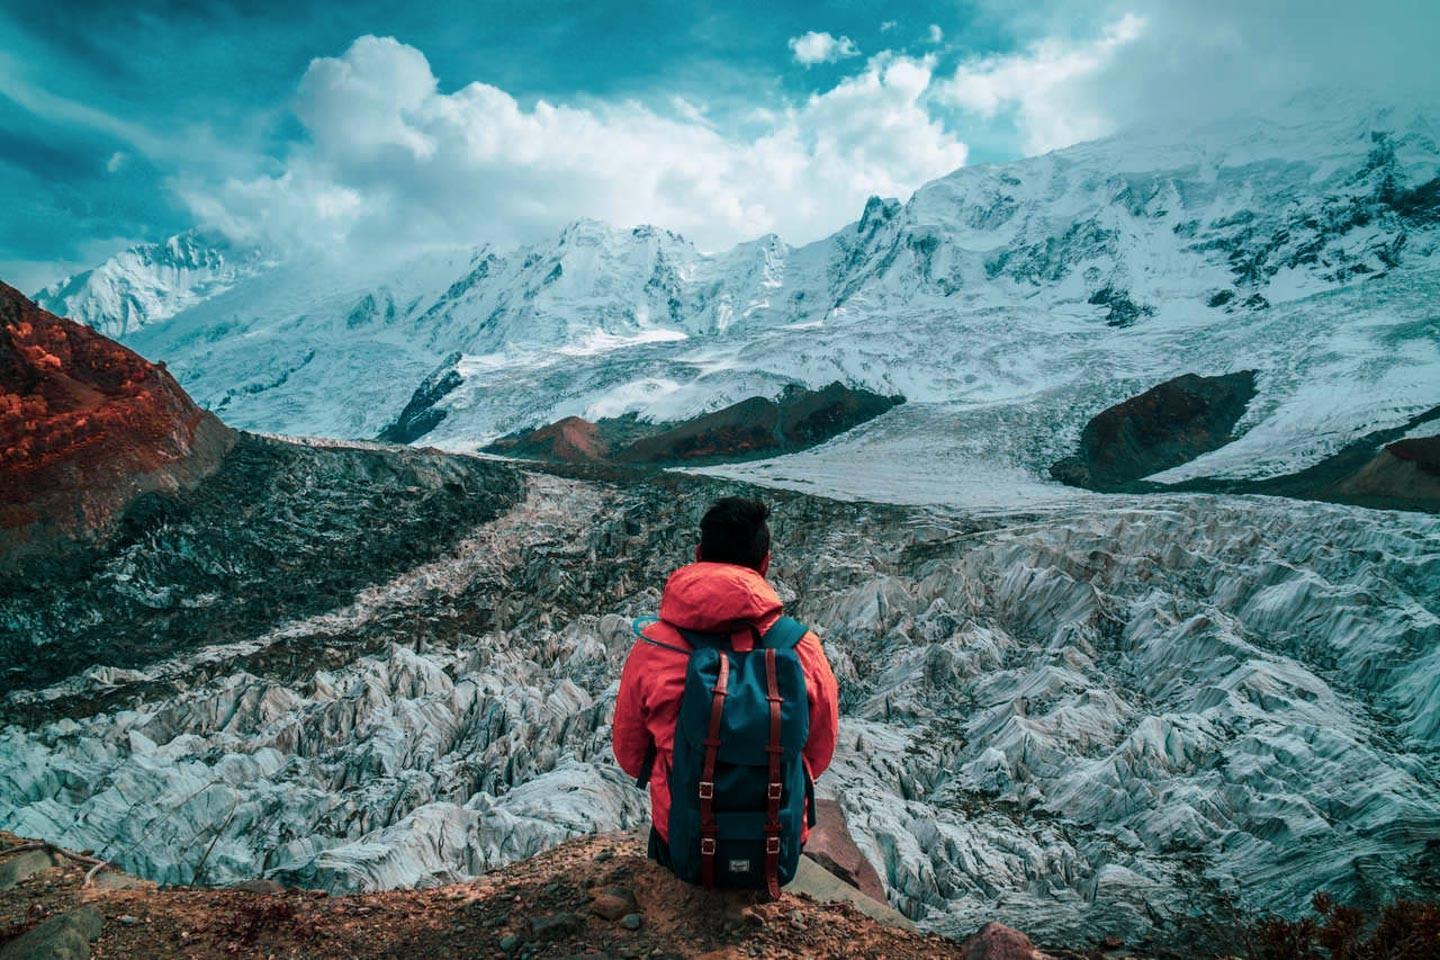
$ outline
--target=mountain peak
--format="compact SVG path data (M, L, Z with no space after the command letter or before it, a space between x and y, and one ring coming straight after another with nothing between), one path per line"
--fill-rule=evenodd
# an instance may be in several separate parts
M222 237L191 228L157 243L138 244L115 255L94 268L65 278L35 294L35 301L47 311L84 323L108 336L120 338L168 318L229 288L241 280L258 273L268 265L257 250L237 249Z

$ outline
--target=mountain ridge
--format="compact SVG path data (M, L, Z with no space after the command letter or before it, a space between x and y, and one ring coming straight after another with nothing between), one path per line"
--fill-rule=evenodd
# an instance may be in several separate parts
M912 408L865 431L875 463L946 415L961 421L1001 407L1016 433L985 453L976 469L1018 471L1038 488L1088 416L1134 392L1137 383L1233 373L1236 355L1259 373L1260 390L1236 441L1169 473L1174 477L1263 478L1301 470L1368 432L1401 423L1432 404L1440 359L1426 332L1430 297L1440 278L1440 153L1432 120L1414 111L1370 110L1323 118L1215 123L1191 135L1141 130L1006 164L966 167L923 186L906 202L873 198L855 221L823 240L793 248L772 236L708 255L666 229L575 221L552 239L516 248L427 253L400 266L283 263L124 337L131 347L166 361L199 401L241 427L286 434L366 437L397 421L426 378L448 362L445 393L429 406L426 444L472 451L503 435L574 416L592 421L631 413L649 421L686 420L753 396L774 397L789 383L845 385L909 397Z

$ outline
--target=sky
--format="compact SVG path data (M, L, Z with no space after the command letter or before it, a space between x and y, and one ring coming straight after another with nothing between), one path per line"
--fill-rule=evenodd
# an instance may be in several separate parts
M671 228L711 251L774 232L792 244L817 240L854 219L870 194L906 198L920 185L962 166L1038 154L1144 123L1183 124L1240 111L1260 112L1316 85L1364 92L1391 102L1434 98L1440 78L1431 58L1440 41L1440 4L1430 0L1343 3L1338 0L1079 0L899 2L566 2L235 0L7 0L0 17L0 278L31 291L125 248L195 227L279 252L321 250L355 258L486 242L507 246L543 239L578 217Z

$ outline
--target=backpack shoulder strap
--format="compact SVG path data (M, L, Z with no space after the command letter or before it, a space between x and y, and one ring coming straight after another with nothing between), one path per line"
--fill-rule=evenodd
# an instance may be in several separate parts
M645 634L644 630L655 623L660 622L659 617L637 617L632 620L631 627L633 633L640 640L648 644L688 655L694 653L693 649L687 649L657 640ZM682 630L682 634L688 642L689 638Z
M781 616L763 636L759 645L765 648L776 649L793 649L808 632L808 627L802 623L788 616Z

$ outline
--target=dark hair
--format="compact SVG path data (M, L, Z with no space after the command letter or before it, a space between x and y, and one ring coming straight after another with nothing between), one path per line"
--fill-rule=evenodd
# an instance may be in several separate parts
M703 561L731 563L759 570L770 550L770 533L766 522L770 510L762 501L733 496L719 499L708 509L701 522L700 557Z

